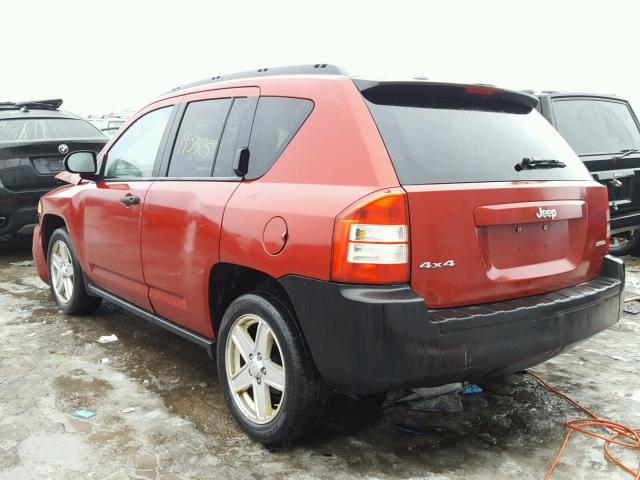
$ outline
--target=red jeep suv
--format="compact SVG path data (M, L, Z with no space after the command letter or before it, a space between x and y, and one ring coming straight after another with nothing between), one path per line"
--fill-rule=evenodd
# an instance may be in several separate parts
M71 153L65 160L67 184L42 197L32 249L40 277L50 284L53 296L62 310L70 314L90 313L105 299L206 348L216 359L221 385L233 416L252 438L267 444L290 441L309 431L319 416L329 387L351 394L382 393L391 389L480 380L534 366L618 322L624 278L623 262L608 256L608 205L606 188L594 181L570 147L535 109L537 99L526 94L485 86L416 81L372 81L351 78L334 66L320 64L260 70L214 78L172 90L134 115L96 157L91 151Z

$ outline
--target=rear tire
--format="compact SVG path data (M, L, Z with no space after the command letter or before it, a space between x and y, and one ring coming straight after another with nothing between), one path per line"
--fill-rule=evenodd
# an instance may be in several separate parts
M611 237L609 252L610 253L616 256L623 256L636 253L640 247L640 231L637 230L629 234L616 234Z
M327 390L308 351L292 314L275 295L259 292L241 296L229 306L222 320L217 341L217 365L220 382L227 404L236 421L249 437L266 445L289 443L309 433L317 423L325 403Z
M50 286L53 298L64 313L74 315L78 315L91 313L97 309L101 303L102 298L91 296L86 292L84 276L66 228L59 228L53 232L48 244L47 258Z

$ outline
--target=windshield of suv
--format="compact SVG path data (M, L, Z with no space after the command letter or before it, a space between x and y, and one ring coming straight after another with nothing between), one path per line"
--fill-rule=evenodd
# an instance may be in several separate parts
M404 93L399 87L391 94L368 99L366 89L363 93L389 153L401 183L406 185L448 183L537 180L587 180L591 178L583 164L554 128L534 109L488 97L476 98L472 95L462 96L454 91L451 95L426 93L429 87L423 86L424 93L415 91ZM541 168L516 170L515 166L525 158L554 160L565 164L564 168Z
M594 99L564 99L562 100L554 100L554 110L557 127L560 132L579 155L585 155L603 153L616 153L629 149L640 149L640 132L627 104L623 102Z
M32 141L65 140L93 138L104 138L104 136L99 130L89 123L83 120L70 118L32 118L24 119L8 119L0 120L0 143L4 143L20 141Z

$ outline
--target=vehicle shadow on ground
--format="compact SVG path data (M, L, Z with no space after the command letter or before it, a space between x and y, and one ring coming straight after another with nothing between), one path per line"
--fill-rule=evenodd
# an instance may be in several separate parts
M376 467L371 473L379 472L389 456L401 457L407 468L423 466L427 460L433 471L446 471L452 465L439 463L437 452L447 450L463 455L481 450L498 452L506 448L521 447L525 450L528 442L556 444L563 432L558 427L565 407L526 376L513 374L484 385L484 393L464 398L455 393L441 407L430 405L427 410L400 405L381 406L378 399L356 400L334 393L329 398L326 414L314 434L296 445L270 450L276 457L294 457L301 447L311 455L338 458L365 474L367 468L360 464L365 457L371 457ZM50 297L47 289L39 293L45 311L66 328L73 327L73 343L65 354L87 356L87 345L92 347L97 361L108 356L110 366L124 373L160 396L169 410L174 414L190 420L201 432L215 436L218 442L233 444L244 437L227 410L217 377L216 366L203 349L177 336L133 316L112 304L105 303L90 317L63 317ZM29 241L0 246L0 259L4 262L23 262L31 260ZM100 336L114 334L118 337L118 342L102 345L95 343Z
M32 236L24 236L14 240L0 242L0 258L13 259L24 261L27 260L32 260L32 254L31 250L32 244Z
M558 428L566 408L560 401L543 390L529 377L519 374L497 379L482 386L483 394L467 397L453 393L450 400L425 411L402 405L382 405L379 399L357 400L333 392L328 399L326 413L313 435L297 444L269 450L277 456L292 457L300 447L315 455L346 459L362 457L364 452L378 459L393 455L424 466L424 456L443 450L451 450L462 455L469 451L477 452L478 448L496 452L514 445L525 448L528 441L549 445L550 453L561 439L562 429ZM170 411L191 421L202 432L232 443L243 436L226 407L217 376L216 364L203 349L183 339L134 317L116 306L104 304L93 317L77 318L73 321L80 323L88 341L95 341L99 335L116 334L119 339L116 345L104 346L115 354L108 353L114 366L158 394ZM428 461L435 466L439 461L434 457ZM451 466L442 464L443 472Z

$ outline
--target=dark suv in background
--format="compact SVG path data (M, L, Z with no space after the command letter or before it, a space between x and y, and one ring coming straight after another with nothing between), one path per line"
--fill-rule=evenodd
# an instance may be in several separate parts
M626 255L637 251L640 244L640 124L629 102L616 96L577 93L555 92L543 92L535 95L541 100L538 108L541 113L561 134L573 148L592 174L595 179L607 187L609 200L611 237L610 252L617 255Z
M9 240L17 234L30 234L37 221L37 204L42 195L61 183L53 177L64 169L63 162L65 155L74 150L90 150L98 153L108 140L103 133L87 121L75 115L57 110L63 102L59 99L17 103L9 102L0 104L0 240Z

